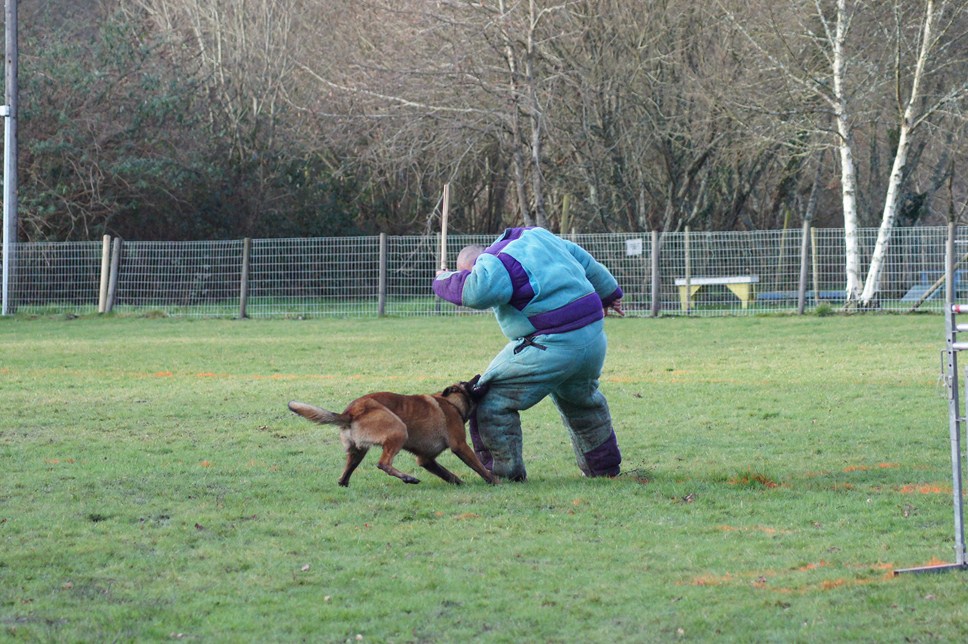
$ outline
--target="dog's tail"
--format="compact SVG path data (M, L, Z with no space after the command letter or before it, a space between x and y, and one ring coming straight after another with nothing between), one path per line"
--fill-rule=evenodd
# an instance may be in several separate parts
M331 424L336 425L342 428L349 428L351 420L343 414L339 414L308 404L295 401L291 401L288 406L291 411L307 419L320 424Z

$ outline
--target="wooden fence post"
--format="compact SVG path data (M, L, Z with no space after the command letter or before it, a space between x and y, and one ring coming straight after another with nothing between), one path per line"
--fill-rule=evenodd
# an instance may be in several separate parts
M685 269L685 283L686 297L685 301L686 305L686 314L691 315L691 302L692 298L691 279L690 237L690 230L689 226L684 226L684 247Z
M111 260L109 282L107 298L104 312L108 313L112 311L115 301L117 292L119 277L119 268L122 249L122 240L116 237L113 242L113 248Z
M98 313L104 313L106 310L109 279L111 248L111 237L105 234L102 238L102 250L101 267L99 283Z
M809 220L805 219L802 226L800 269L798 289L798 315L804 315L807 283L808 265L808 256L810 236L809 235L810 231Z
M810 229L812 258L813 269L812 273L813 277L814 301L814 306L819 305L820 292L819 288L818 261L818 253L816 229L812 227Z
M243 250L240 283L240 300L239 319L247 319L247 303L249 291L249 277L251 250L251 238L243 238Z

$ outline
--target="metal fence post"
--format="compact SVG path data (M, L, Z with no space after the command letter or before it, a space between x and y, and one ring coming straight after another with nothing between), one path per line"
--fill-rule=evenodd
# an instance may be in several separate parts
M385 311L387 295L387 237L385 233L380 233L379 238L379 270L378 293L378 317L385 317Z
M658 231L652 230L651 236L651 317L657 317L661 311L660 282L659 268L660 264L659 260L660 252Z
M19 59L18 34L18 3L14 0L6 0L5 5L5 104L0 107L0 115L4 120L3 203L2 280L2 303L0 313L5 316L15 313L12 288L17 283L18 227L18 117L19 91L18 87Z

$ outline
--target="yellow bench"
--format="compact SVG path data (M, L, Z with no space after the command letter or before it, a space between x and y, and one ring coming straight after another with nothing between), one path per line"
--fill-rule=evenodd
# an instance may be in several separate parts
M758 276L754 275L744 276L704 277L691 277L688 281L684 278L675 278L675 284L679 289L680 301L683 311L691 308L695 301L695 296L703 286L712 285L723 285L733 293L741 302L742 308L746 309L753 298L753 284L758 283Z

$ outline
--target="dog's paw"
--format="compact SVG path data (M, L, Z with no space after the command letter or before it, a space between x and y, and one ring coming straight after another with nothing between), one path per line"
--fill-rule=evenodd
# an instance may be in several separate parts
M419 484L420 480L412 476L406 475L401 479L406 483L411 484Z

